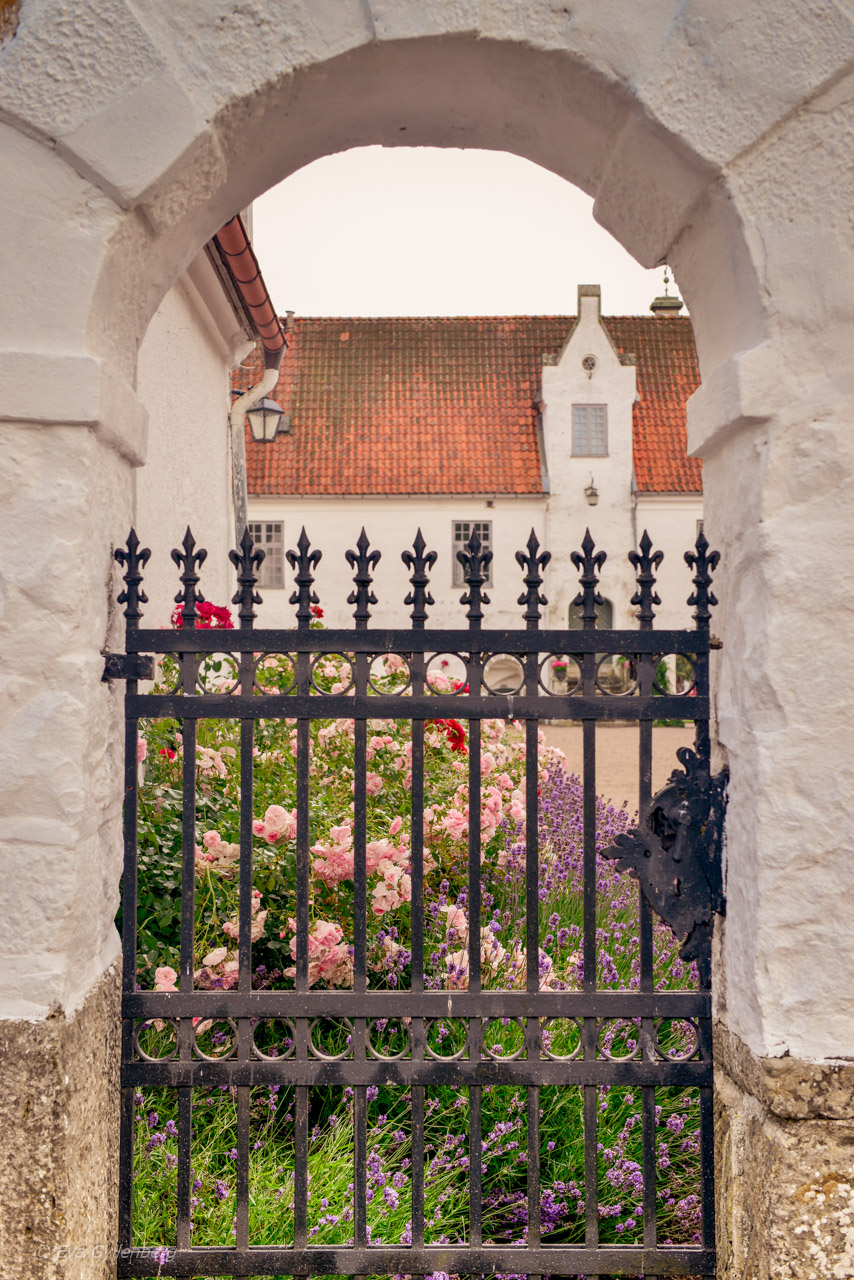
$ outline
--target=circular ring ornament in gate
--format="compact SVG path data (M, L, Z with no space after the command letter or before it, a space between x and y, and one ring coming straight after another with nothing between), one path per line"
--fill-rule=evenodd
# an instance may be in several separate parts
M294 1024L286 1019L260 1019L253 1030L253 1053L260 1059L266 1061L277 1061L293 1057L295 1052L295 1042L296 1034ZM262 1050L257 1043L257 1037L262 1030L267 1029L277 1036L276 1027L286 1028L286 1034L283 1038L281 1051L274 1045ZM289 1041L289 1045L284 1042Z
M484 1051L493 1060L503 1062L517 1060L525 1055L525 1028L522 1018L511 1018L493 1017L483 1021L482 1040ZM512 1042L507 1049L498 1037L497 1028L503 1028L505 1036ZM490 1044L489 1036L490 1028L493 1028L493 1040Z
M581 683L581 668L576 656L567 654L549 653L542 657L539 662L538 681L540 687L548 696L567 696L577 692Z
M234 693L240 682L239 660L233 654L222 652L199 655L196 676L196 685L200 693L211 695L228 695Z
M699 1058L699 1032L693 1020L685 1018L657 1018L654 1023L655 1031L655 1047L657 1052L665 1061L684 1062Z
M279 653L267 653L261 655L255 663L254 692L258 695L270 695L283 696L292 693L296 683L296 661L294 655Z
M446 1017L425 1020L425 1055L435 1061L446 1062L461 1059L468 1054L468 1030L465 1020ZM436 1046L440 1046L446 1038L449 1042L449 1052L439 1052L431 1044L431 1037ZM459 1043L462 1038L462 1044L459 1049L453 1050L453 1043Z
M344 696L353 692L355 681L354 665L351 658L341 654L318 654L312 660L310 668L310 683L312 692L324 696Z
M167 1061L175 1058L178 1051L178 1024L176 1019L157 1019L149 1018L138 1022L134 1027L133 1036L134 1050L142 1061L153 1063ZM146 1033L152 1034L145 1039L162 1036L167 1029L171 1032L171 1051L162 1053L152 1054L142 1047L140 1036ZM158 1028L157 1023L162 1024Z
M638 1059L641 1055L641 1029L639 1020L622 1018L624 1019L599 1019L599 1027L598 1044L600 1056L615 1062L626 1062ZM615 1039L618 1046L617 1052L612 1051ZM623 1045L628 1052L623 1053L618 1050ZM630 1047L629 1040L634 1044L634 1048ZM610 1043L606 1043L610 1034Z
M425 693L438 696L462 696L467 680L467 661L460 654L447 652L432 654L428 659L425 669Z
M319 1060L329 1062L339 1061L351 1056L353 1052L352 1038L354 1029L351 1021L343 1016L332 1018L316 1018L309 1023L309 1049L312 1056ZM331 1039L333 1044L319 1047L314 1037L322 1034ZM327 1051L338 1047L343 1045L335 1052Z
M411 690L411 672L408 658L395 652L368 656L368 689L381 696L402 696Z
M573 1061L581 1057L583 1050L581 1020L570 1018L549 1017L541 1020L542 1050L548 1059L561 1062Z
M496 653L484 656L481 683L484 690L491 695L517 696L524 692L525 684L525 668L517 655Z
M687 696L696 690L696 675L695 660L688 655L676 655L663 653L654 655L653 662L653 689L661 695L674 696ZM656 677L661 662L671 657L676 671L677 684L682 686L674 689L667 687L668 681L668 675L666 670L663 683ZM686 669L689 674L686 679Z
M193 1042L195 1053L205 1061L216 1062L227 1060L236 1054L238 1034L235 1020L230 1018L215 1018L213 1019L203 1019L194 1027L193 1036ZM199 1036L207 1036L209 1032L214 1033L215 1029L223 1025L227 1025L231 1032L230 1044L219 1051L212 1053L207 1052L200 1047ZM211 1034L212 1042L215 1036Z
M639 687L639 664L636 655L606 654L597 660L595 686L598 692L608 697L625 697L635 694Z
M391 1019L371 1019L368 1023L367 1049L371 1057L380 1061L395 1061L409 1056L410 1042L410 1030L402 1019L393 1018ZM384 1051L395 1045L403 1043L398 1051L392 1052ZM378 1048L375 1041L379 1038L386 1043L384 1048Z

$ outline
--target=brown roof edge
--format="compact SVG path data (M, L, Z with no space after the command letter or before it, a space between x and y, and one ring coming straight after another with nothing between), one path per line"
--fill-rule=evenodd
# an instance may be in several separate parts
M248 319L263 346L266 368L278 368L287 347L283 327L271 300L258 263L241 218L238 213L213 236L213 241L244 308Z

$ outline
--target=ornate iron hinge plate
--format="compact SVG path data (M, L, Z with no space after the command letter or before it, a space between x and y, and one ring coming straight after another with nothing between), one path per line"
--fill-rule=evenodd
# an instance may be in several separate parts
M640 882L647 901L683 944L679 953L684 960L696 959L712 927L713 915L725 911L722 874L723 831L728 771L712 776L707 761L685 746L676 752L685 769L674 770L665 786L649 802L636 829L616 837L615 844L602 852Z
M154 657L150 655L138 654L124 654L108 653L104 655L105 663L102 681L107 681L115 679L140 680L154 679Z

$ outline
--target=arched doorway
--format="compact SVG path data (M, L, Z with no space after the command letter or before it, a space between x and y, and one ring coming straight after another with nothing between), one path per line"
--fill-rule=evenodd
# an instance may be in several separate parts
M640 260L650 265L668 255L693 315L706 387L696 397L692 431L705 460L710 534L726 553L726 627L719 713L732 768L730 913L725 957L737 981L727 993L727 1024L737 1037L728 1070L752 1088L737 1056L842 1057L854 1012L837 979L845 862L804 855L801 829L809 819L829 850L850 818L843 797L830 791L814 732L815 700L802 697L803 643L795 625L818 545L851 506L850 459L843 430L849 387L840 373L851 320L851 248L846 237L847 171L834 150L848 125L844 92L850 33L835 9L820 30L807 17L748 16L749 32L733 35L712 5L633 16L550 7L547 13L446 4L428 12L402 1L356 6L341 2L319 12L306 4L258 17L227 7L140 19L121 3L104 7L104 23L56 25L52 8L22 12L21 26L3 51L4 234L20 251L10 264L4 317L7 455L14 479L6 509L9 652L15 667L13 757L18 762L6 812L26 826L28 893L37 898L45 876L53 883L51 946L26 916L17 949L33 959L9 974L9 1016L42 1019L55 1000L67 1010L83 1006L115 952L112 928L120 789L107 763L117 744L109 694L99 687L99 656L109 625L104 579L110 550L126 533L130 467L144 460L144 426L132 390L137 345L158 300L198 246L254 195L316 155L363 142L475 145L515 150L597 194L597 215ZM829 738L847 728L837 689L821 677L818 691ZM42 58L63 39L70 57L53 76L42 76ZM780 813L777 789L795 798L796 823ZM832 587L843 609L850 585L841 569ZM73 876L61 883L52 869L68 866L68 843L75 849ZM32 563L40 565L41 596L30 588ZM85 936L76 925L81 902L91 921ZM79 78L71 55L100 74ZM51 700L44 710L44 670L51 670ZM57 769L56 738L68 748Z

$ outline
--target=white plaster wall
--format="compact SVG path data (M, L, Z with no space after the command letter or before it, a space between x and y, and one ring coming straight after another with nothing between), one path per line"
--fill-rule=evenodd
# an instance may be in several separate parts
M139 341L168 288L224 219L292 170L329 151L371 142L507 148L549 167L596 196L595 214L643 264L669 260L692 315L705 385L693 400L690 441L703 458L709 537L723 549L719 732L729 759L727 974L723 1016L753 1050L821 1058L853 1055L854 784L848 670L854 594L854 365L854 246L849 212L854 205L854 15L840 2L672 0L634 7L612 0L545 6L534 0L291 0L236 6L226 0L133 6L126 0L32 0L22 6L19 30L0 52L0 239L5 302L0 312L0 412L20 453L20 480L0 515L1 645L13 666L14 691L2 724L4 760L33 760L20 786L4 773L1 809L34 826L57 794L56 743L63 740L65 708L77 708L87 736L63 759L64 778L97 833L69 824L67 847L55 842L43 868L55 872L52 919L70 921L81 885L89 927L56 944L30 905L35 883L10 910L27 976L41 974L37 1007L81 999L102 959L115 897L112 872L121 790L117 727L106 712L115 695L99 687L98 649L107 639L109 545L123 539L132 513L130 467L145 460L145 421L134 388ZM35 564L48 582L64 571L75 603L48 614L30 577ZM39 722L52 749L31 751L16 727ZM22 980L6 967L10 993Z
M353 626L353 606L345 603L353 587L353 571L345 561L345 551L354 547L363 526L382 557L376 569L373 589L379 602L372 609L371 626L410 627L410 607L403 604L410 587L407 568L401 561L401 551L410 549L419 526L429 549L437 551L438 559L431 573L430 590L436 603L429 611L429 625L467 628L466 610L459 602L465 588L452 586L452 521L464 519L492 521L493 546L493 585L485 589L491 601L484 609L484 627L508 628L523 625L518 598L524 588L521 570L514 557L517 550L524 549L532 528L543 543L546 500L535 497L429 497L414 495L404 497L382 496L315 498L249 497L249 519L283 520L285 548L295 548L302 526L323 555L316 572L316 587L327 626ZM286 565L284 590L262 588L263 603L258 610L258 626L295 626L295 607L287 603L293 588L293 571Z
M566 627L570 603L578 592L578 575L568 556L579 547L588 527L598 550L605 550L607 558L601 572L600 593L612 602L615 627L635 626L631 599L634 575L626 555L633 547L631 515L632 495L632 409L636 396L636 371L633 365L622 365L600 320L600 295L579 289L578 321L562 351L557 365L542 368L543 428L550 486L546 544L556 557L549 581L549 624L555 627ZM573 405L578 404L607 404L608 454L604 457L572 456ZM588 505L584 492L592 477L599 496L596 506ZM598 362L590 378L582 366L582 358L591 354Z
M207 548L208 557L201 569L200 591L215 604L229 604L235 589L228 551L235 546L234 510L228 417L231 403L230 372L249 346L229 307L215 304L225 296L206 255L200 252L190 269L169 290L151 321L140 350L137 392L148 413L149 441L146 464L135 472L134 526L143 545L150 547L152 556L145 571L148 605L144 607L143 625L168 627L176 593L180 588L178 568L171 559L171 549L180 546L188 524L200 546Z

